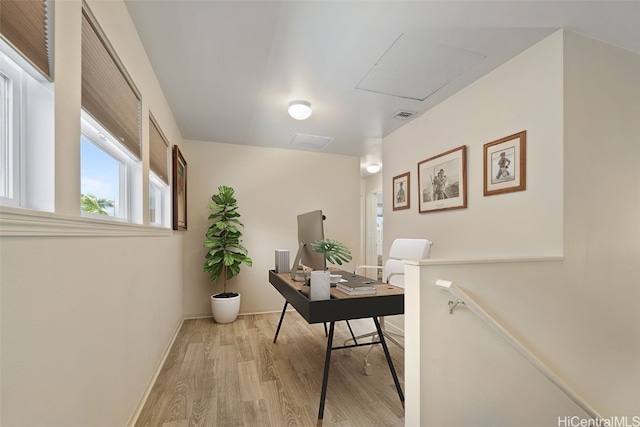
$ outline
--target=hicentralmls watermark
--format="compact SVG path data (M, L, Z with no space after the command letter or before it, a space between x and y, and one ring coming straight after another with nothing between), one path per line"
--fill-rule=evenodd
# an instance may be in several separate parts
M557 426L560 427L640 427L640 415L635 416L613 416L609 418L598 418L596 419L584 418L577 416L559 416Z

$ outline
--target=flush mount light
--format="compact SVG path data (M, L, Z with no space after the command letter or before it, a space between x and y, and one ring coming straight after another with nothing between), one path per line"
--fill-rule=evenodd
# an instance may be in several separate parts
M305 120L311 115L312 111L309 102L305 101L297 100L299 101L292 101L289 105L288 112L291 117L297 120Z
M366 167L367 172L372 173L372 174L375 173L379 172L381 168L381 166L377 164L371 164Z

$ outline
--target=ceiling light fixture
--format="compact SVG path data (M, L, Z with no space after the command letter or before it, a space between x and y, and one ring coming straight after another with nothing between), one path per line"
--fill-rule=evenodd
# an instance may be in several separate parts
M371 173L373 174L378 172L381 170L381 166L377 164L371 164L366 167L367 172Z
M310 106L310 102L299 100L297 101L292 101L289 105L288 112L291 117L297 120L304 120L311 116L312 111Z

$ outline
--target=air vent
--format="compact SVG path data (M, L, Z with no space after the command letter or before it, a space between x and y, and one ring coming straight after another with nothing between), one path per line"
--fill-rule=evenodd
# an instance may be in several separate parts
M289 143L289 146L292 148L308 150L314 150L318 151L322 150L335 139L330 137L300 134L294 134Z
M404 120L408 119L412 117L416 114L416 112L404 110L400 110L393 115L393 118Z

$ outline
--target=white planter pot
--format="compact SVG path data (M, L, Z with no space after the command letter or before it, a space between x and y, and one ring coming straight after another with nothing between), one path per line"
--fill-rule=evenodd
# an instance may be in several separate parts
M221 298L215 297L219 294L215 294L211 296L211 308L214 319L217 323L230 323L235 321L238 315L240 306L240 294L234 297L226 298Z

